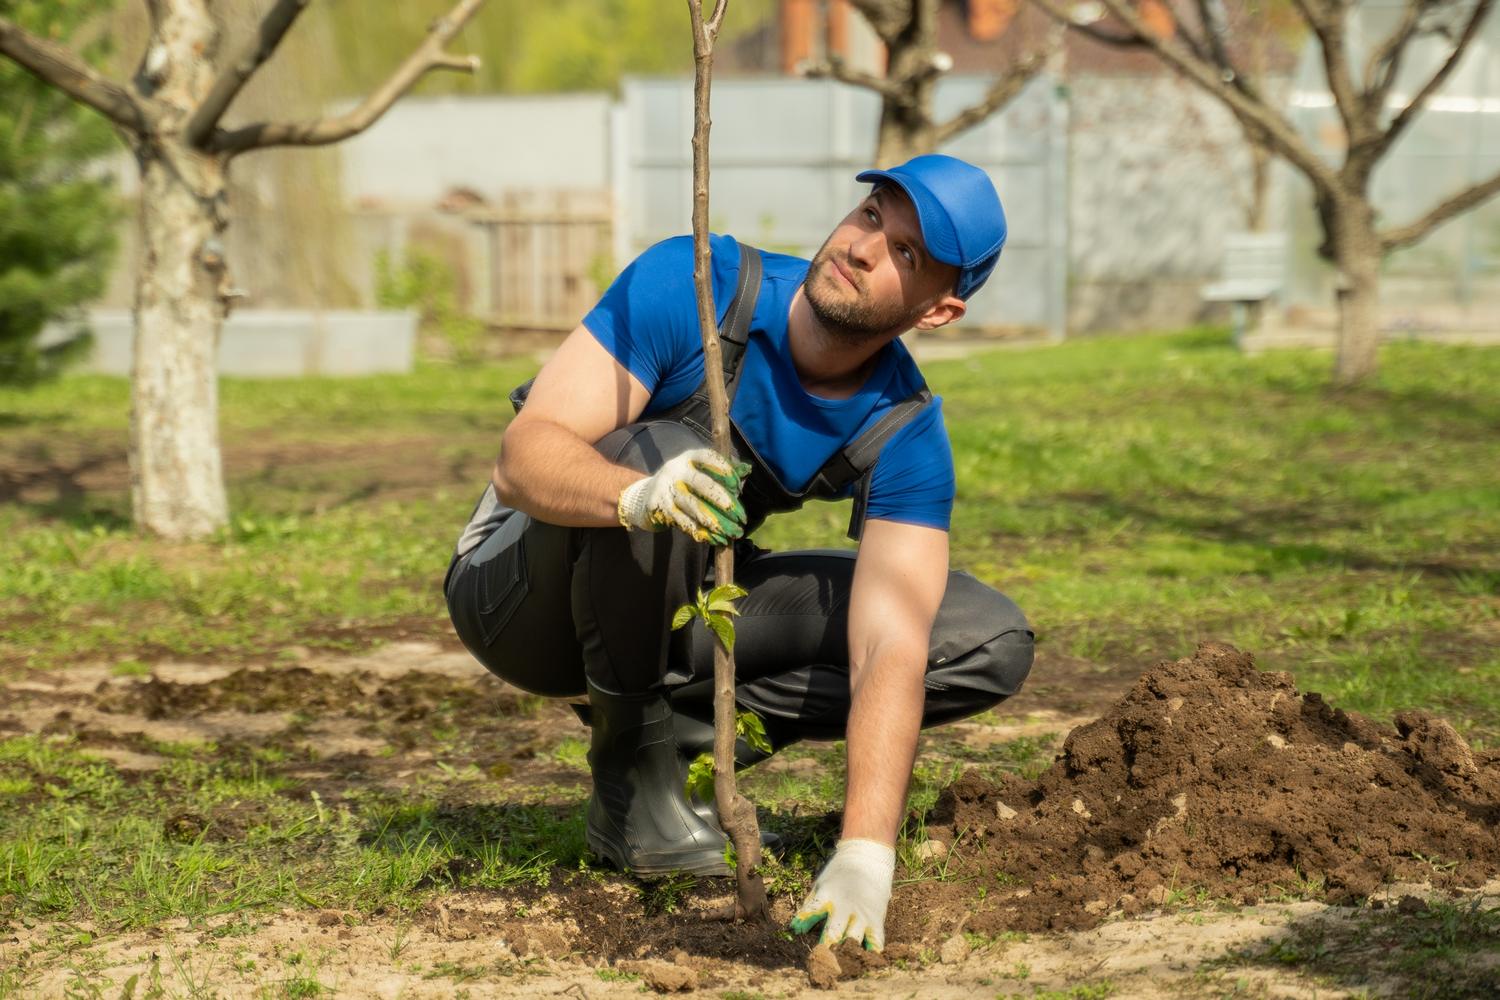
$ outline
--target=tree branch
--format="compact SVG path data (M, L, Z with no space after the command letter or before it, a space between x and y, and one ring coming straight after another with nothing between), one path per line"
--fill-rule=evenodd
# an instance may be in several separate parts
M714 10L703 26L710 41L716 40L727 8L727 0L715 0Z
M875 91L886 100L905 107L911 107L913 103L909 90L886 78L850 67L840 56L832 55L822 62L806 64L801 69L803 75L810 78L829 78Z
M311 0L278 0L261 21L254 38L247 42L236 57L228 62L224 71L214 82L208 94L193 113L186 127L185 136L190 145L201 147L209 139L222 116L246 83L275 51L294 22L309 4Z
M1408 45L1415 35L1422 14L1428 5L1428 0L1407 0L1401 20L1391 34L1382 41L1371 53L1364 70L1364 103L1376 122L1397 76Z
M66 48L30 33L8 19L0 18L0 52L44 82L62 91L78 102L95 110L119 126L139 135L149 132L154 122L154 114L125 88L103 76Z
M1437 71L1398 114L1394 118L1377 144L1375 154L1377 158L1390 148L1409 125L1431 96L1448 78L1466 50L1492 6L1493 0L1477 0L1474 10L1447 59Z
M933 147L939 146L968 129L984 121L1011 101L1046 65L1051 57L1062 45L1064 30L1060 28L1048 40L1044 48L1029 54L996 79L981 100L936 127Z
M1106 9L1172 68L1225 105L1243 125L1251 137L1262 136L1270 148L1296 166L1318 190L1331 191L1338 189L1338 177L1305 142L1286 118L1260 97L1246 92L1223 80L1219 68L1190 52L1179 40L1159 37L1151 33L1139 16L1122 0L1100 0ZM1071 24L1068 14L1060 5L1065 0L1034 0L1037 4L1058 20Z
M1434 229L1450 219L1482 203L1500 192L1500 172L1488 179L1465 190L1434 207L1427 215L1412 223L1389 230L1379 236L1383 251L1387 252L1414 244L1423 238Z
M1326 78L1350 148L1361 145L1371 126L1364 114L1364 104L1357 94L1349 68L1345 43L1346 35L1345 7L1337 0L1330 4L1317 0L1292 0L1305 21L1317 36Z
M361 132L372 125L427 72L440 69L473 72L479 65L478 56L460 57L445 52L444 48L483 4L485 0L461 0L448 15L434 22L425 41L395 72L385 83L351 111L336 117L292 123L258 123L228 132L217 131L205 146L212 151L234 154L281 145L313 146L335 143Z
M912 21L912 4L921 0L850 0L851 5L863 16L884 44L889 47Z

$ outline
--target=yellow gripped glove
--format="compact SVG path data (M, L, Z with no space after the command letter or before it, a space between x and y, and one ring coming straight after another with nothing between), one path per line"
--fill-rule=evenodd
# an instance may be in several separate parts
M859 941L867 950L883 951L885 917L891 895L895 864L895 848L878 842L861 839L844 839L837 843L835 853L814 882L811 892L794 917L790 927L796 933L811 931L820 921L824 921L821 943L833 945L847 937Z
M654 531L675 527L698 541L722 546L743 535L746 514L739 498L744 479L750 471L750 465L732 462L711 449L704 448L685 452L670 459L655 473L633 483L622 490L617 503L617 517L623 527Z

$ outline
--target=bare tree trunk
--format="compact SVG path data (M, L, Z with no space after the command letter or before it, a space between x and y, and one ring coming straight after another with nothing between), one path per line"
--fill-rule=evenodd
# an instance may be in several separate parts
M887 80L902 81L902 92L899 96L888 94L883 97L876 152L876 166L886 168L904 162L914 156L931 152L936 143L932 111L937 75L935 71L937 0L912 0L910 19L901 32L887 39Z
M1383 251L1374 223L1374 211L1366 197L1346 197L1340 199L1333 210L1335 259L1339 270L1338 300L1339 326L1334 378L1336 384L1346 386L1362 381L1376 373L1378 361L1378 309L1379 269Z
M224 252L220 238L227 223L224 210L226 180L224 157L187 147L179 127L134 138L140 170L140 258L134 310L135 342L132 375L131 443L132 501L136 525L174 540L204 537L227 522L227 506L218 441L217 348L227 303ZM220 28L203 0L180 0L156 6L152 34L136 81L144 91L177 108L194 108L214 80Z
M936 144L933 137L934 129L924 116L912 114L910 110L887 99L883 105L878 131L877 148L875 158L877 168L888 168L904 162L915 156L931 152Z
M226 278L222 244L225 177L221 164L202 154L161 144L141 151L140 265L137 276L134 316L135 335L132 374L131 442L132 500L135 523L151 532L173 540L205 537L227 522L227 505L218 440L217 350L226 307L221 284Z

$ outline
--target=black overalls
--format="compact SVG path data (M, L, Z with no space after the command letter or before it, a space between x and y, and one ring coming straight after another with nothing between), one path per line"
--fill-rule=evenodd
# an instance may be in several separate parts
M652 533L611 528L563 528L512 510L478 546L453 561L444 587L455 628L468 649L493 673L525 690L553 697L577 697L585 692L585 675L601 690L629 693L664 685L679 711L701 707L711 717L713 643L704 628L668 629L672 614L711 580L711 549L674 530ZM736 582L747 589L736 624L737 700L758 713L781 738L841 739L850 707L846 619L856 553L840 550L773 553L757 547L746 538L736 543ZM1032 666L1033 634L1014 602L965 573L953 572L931 633L923 727L963 718L989 708L1017 691ZM800 493L789 492L735 429L738 457L754 466L741 497L747 512L747 535L771 513L798 509L808 499L832 499L855 483L850 536L860 537L871 471L885 442L932 399L925 387L893 408L862 436L836 453ZM649 473L684 450L702 447L710 440L706 389L702 385L691 397L665 413L607 434L596 446L609 461ZM760 254L742 244L739 287L721 326L726 383L732 400L760 282ZM511 396L519 409L530 383Z

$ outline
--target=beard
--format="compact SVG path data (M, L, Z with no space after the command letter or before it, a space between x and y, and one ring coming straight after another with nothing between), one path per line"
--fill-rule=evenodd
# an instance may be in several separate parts
M835 250L826 242L812 259L804 286L804 295L816 319L833 337L846 342L859 343L876 338L894 329L908 327L925 307L912 311L902 302L884 305L869 297L861 285L855 269L847 265L847 255ZM830 273L836 255L849 274L856 275L854 288L845 288L840 276Z

